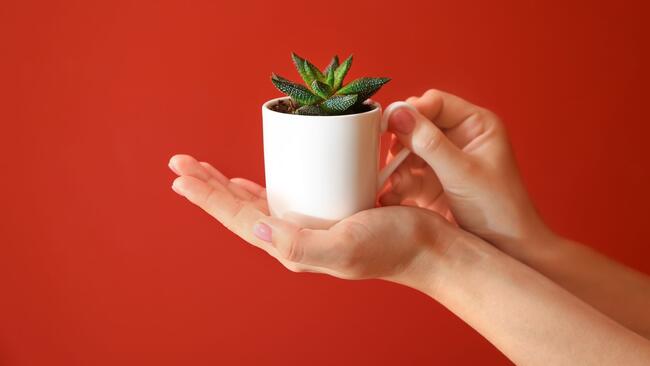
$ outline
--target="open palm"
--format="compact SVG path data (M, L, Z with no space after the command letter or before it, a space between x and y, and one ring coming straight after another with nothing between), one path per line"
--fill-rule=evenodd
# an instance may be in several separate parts
M431 248L432 238L440 237L440 233L453 228L435 213L421 209L405 207L389 207L366 210L341 221L327 230L313 230L301 228L290 222L269 216L265 188L244 178L229 179L208 163L200 162L187 155L175 155L170 161L169 166L178 176L172 186L175 191L204 210L241 238L271 255L292 271L318 272L349 279L382 278L399 282L406 269L422 252ZM260 222L273 228L272 241L263 240L254 234L255 228Z

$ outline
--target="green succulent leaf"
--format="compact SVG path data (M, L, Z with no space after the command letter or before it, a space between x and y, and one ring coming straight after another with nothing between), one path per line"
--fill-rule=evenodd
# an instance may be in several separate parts
M320 105L323 110L332 114L340 114L344 112L355 104L357 100L357 94L351 94L349 95L335 95L324 101Z
M324 111L317 105L304 105L296 110L295 113L301 115L323 115Z
M339 65L339 60L337 55L335 55L327 66L324 70L323 73L325 76L326 82L330 87L333 86L334 82L334 72Z
M330 71L334 71L339 65L339 60L338 55L334 55L331 60L329 64L326 67L323 72L323 74L327 75Z
M353 59L353 55L350 55L346 60L335 69L334 74L334 79L332 87L335 91L341 87L343 80L348 72L352 64Z
M280 76L273 73L271 77L272 82L278 90L289 96L297 102L302 105L309 105L317 103L323 99L317 95L313 94L309 89L302 85L297 84L290 81Z
M305 60L304 67L303 65L305 73L309 75L313 83L313 80L317 80L322 82L326 82L326 78L320 70L310 62L307 60ZM307 83L308 86L312 83Z
M318 80L314 80L311 85L311 89L319 96L324 99L327 99L332 94L332 90L330 86L329 85Z
M310 62L294 53L292 53L291 56L295 66L302 79L303 79L306 85L311 85L314 80L318 80L325 83L326 79L322 72Z
M390 78L380 77L372 78L374 77L363 77L355 80L347 84L337 91L337 94L343 95L354 94L358 94L358 102L363 102L378 91L383 85L390 81Z
M345 85L343 83L352 65L353 54L340 63L338 55L334 55L322 72L310 62L294 53L291 53L292 61L306 85L299 84L273 73L271 79L276 88L291 98L291 107L285 112L303 115L337 115L362 111L358 106L374 94L385 84L391 80L389 78L379 77L365 77L357 79Z
M303 72L305 60L296 54L292 52L291 55L292 60L296 68L296 69L302 78L304 79L305 77L303 74Z
M333 70L326 74L326 82L329 86L333 88L335 79L334 75L334 71Z

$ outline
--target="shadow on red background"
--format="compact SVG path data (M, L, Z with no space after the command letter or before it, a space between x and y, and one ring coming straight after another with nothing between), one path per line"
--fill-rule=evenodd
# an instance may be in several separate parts
M648 92L648 8L640 2L482 1L319 2L113 1L6 1L0 14L1 141L0 284L0 365L84 365L331 364L503 364L508 362L492 346L435 302L414 291L378 281L347 282L317 275L297 275L286 271L271 258L245 244L169 189L173 175L165 166L172 153L185 152L211 162L228 174L263 181L260 104L277 94L268 79L272 70L295 78L288 54L293 50L324 65L334 52L356 55L351 74L387 75L394 79L377 97L383 103L419 94L431 86L449 91L496 111L506 120L529 189L550 225L640 270L650 272L647 207L650 203Z

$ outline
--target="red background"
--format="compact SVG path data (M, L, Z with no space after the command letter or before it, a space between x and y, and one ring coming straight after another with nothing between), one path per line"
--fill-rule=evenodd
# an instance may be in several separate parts
M289 57L292 49L323 66L334 52L356 55L350 76L383 75L394 78L376 97L384 103L418 94L431 87L449 91L497 111L507 123L529 189L548 222L560 232L584 242L633 267L650 273L648 213L650 179L647 146L650 25L642 1L401 1L397 3L337 1L314 2L120 1L4 1L0 11L0 123L1 180L0 185L0 365L202 365L222 363L253 364L503 364L508 361L480 336L438 304L415 291L379 281L348 282L318 275L289 273L267 255L243 243L202 212L172 192L167 160L173 153L189 153L213 163L228 174L263 181L260 103L279 94L268 81L271 70L296 79Z

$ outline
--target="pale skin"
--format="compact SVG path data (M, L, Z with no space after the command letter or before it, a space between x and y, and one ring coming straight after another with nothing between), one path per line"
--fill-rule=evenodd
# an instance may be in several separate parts
M480 333L517 365L646 365L650 362L650 323L650 277L615 262L582 245L561 237L548 228L536 211L521 181L503 124L493 113L447 93L429 89L423 96L406 99L413 109L399 108L390 116L389 125L395 136L391 152L405 146L414 152L394 174L378 200L382 206L355 214L324 231L301 228L290 222L269 216L264 187L243 178L229 179L212 166L186 155L172 156L169 166L177 175L172 188L249 243L265 251L292 271L323 273L346 279L378 278L408 286L421 291L448 308Z

